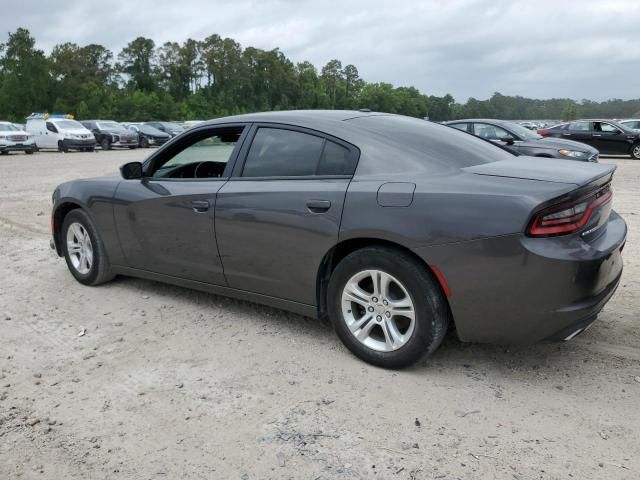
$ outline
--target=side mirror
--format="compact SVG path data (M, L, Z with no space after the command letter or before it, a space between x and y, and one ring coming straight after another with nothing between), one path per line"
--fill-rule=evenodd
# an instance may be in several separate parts
M514 144L515 140L512 136L506 136L499 139L503 142L509 145L510 145Z
M130 162L125 164L120 167L121 176L125 179L129 180L130 179L141 179L143 174L142 167L142 162Z
M612 133L612 134L616 135L618 135L622 132L620 130L616 129L617 130L613 130Z

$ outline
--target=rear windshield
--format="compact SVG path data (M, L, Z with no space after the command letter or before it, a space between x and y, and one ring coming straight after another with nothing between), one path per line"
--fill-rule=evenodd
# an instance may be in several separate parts
M440 162L461 168L513 158L512 154L488 142L462 131L427 121L409 117L390 115L373 115L358 117L347 121L356 123L360 127L388 140L421 153Z

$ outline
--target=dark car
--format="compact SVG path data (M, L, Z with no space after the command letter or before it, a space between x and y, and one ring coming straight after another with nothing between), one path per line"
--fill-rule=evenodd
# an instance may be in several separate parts
M598 161L598 150L578 142L562 139L546 138L527 128L514 122L491 119L464 119L444 123L447 125L467 132L484 139L498 144L521 155L540 157L545 157L594 162Z
M628 155L635 159L640 159L640 132L619 123L610 120L590 119L584 119L560 124L549 128L538 130L539 134L545 137L553 137L578 141L592 146L598 149L601 154Z
M99 144L103 150L109 150L114 147L121 147L133 149L138 147L139 140L137 134L127 129L122 125L114 121L106 120L89 120L81 122L83 126L89 130L94 134L97 144Z
M172 136L149 125L143 124L131 124L127 128L137 134L139 139L139 147L143 148L147 148L151 146L158 146L163 144L172 138Z
M613 294L622 276L622 250L628 230L624 221L612 208L612 165L515 156L487 142L449 127L404 116L348 111L294 111L243 115L215 120L196 126L151 154L144 163L134 162L121 166L121 176L67 182L57 187L53 193L52 244L79 283L97 285L119 275L137 276L271 305L331 322L343 342L355 355L373 364L395 368L408 365L435 351L451 324L462 341L515 343L571 338L589 326Z
M172 122L156 121L146 122L146 124L166 133L173 137L177 136L185 130L182 126Z

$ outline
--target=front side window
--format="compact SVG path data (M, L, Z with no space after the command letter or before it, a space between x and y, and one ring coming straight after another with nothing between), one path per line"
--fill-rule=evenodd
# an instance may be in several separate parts
M155 178L180 178L184 179L207 178L219 178L224 176L225 169L234 152L243 128L232 128L213 133L201 132L190 139L173 151L155 165L151 176Z
M612 133L620 131L614 126L608 123L602 122L595 122L594 125L594 130L603 132L608 133Z
M315 175L317 166L323 149L324 139L320 137L295 131L272 128L260 128L257 132L248 153L242 174L243 177L271 177L310 176Z
M52 122L46 122L46 129L51 132L56 133L58 133L58 131L57 129Z
M500 140L506 137L512 136L505 130L499 127L493 125L477 123L474 126L476 136L489 140Z

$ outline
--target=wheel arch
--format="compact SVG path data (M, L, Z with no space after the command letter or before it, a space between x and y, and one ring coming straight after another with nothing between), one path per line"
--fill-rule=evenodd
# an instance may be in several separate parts
M445 301L450 315L451 321L455 326L455 321L452 316L448 298L450 294L449 288L444 278L439 270L434 266L430 265L412 250L398 243L388 240L378 238L366 237L346 239L333 246L324 256L318 269L316 283L316 298L318 313L318 318L324 323L329 323L327 307L327 292L329 281L331 274L340 261L348 255L353 252L360 249L373 246L383 246L400 251L411 257L425 268L439 286L442 296Z
M78 209L82 209L86 211L80 203L70 200L66 200L57 205L52 214L52 232L55 248L58 256L62 256L62 251L60 245L60 234L64 220L71 211Z

